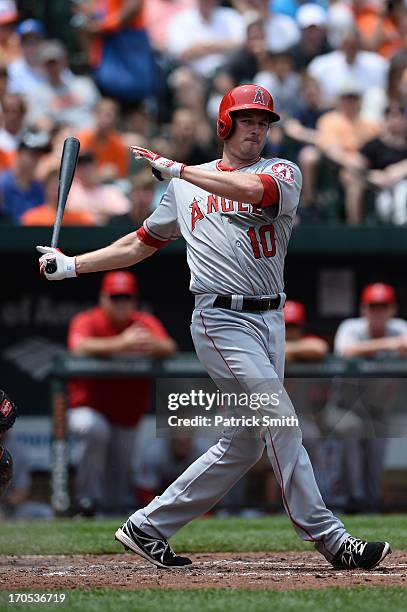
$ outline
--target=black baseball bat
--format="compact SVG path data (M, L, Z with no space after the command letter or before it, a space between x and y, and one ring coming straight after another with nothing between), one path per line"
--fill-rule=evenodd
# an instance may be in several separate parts
M61 225L64 212L68 196L72 183L76 167L80 147L80 143L78 139L74 137L65 138L61 159L58 190L56 217L54 224L51 242L51 247L55 248L58 243ZM45 271L49 274L56 272L57 266L55 261L51 261L46 264Z

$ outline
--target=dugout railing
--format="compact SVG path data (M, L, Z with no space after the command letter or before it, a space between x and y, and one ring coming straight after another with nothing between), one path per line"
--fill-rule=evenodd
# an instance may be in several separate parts
M171 358L163 360L131 356L108 359L102 359L83 357L76 357L67 353L57 356L50 378L50 386L53 421L52 461L51 474L51 502L56 514L65 514L69 509L71 503L68 484L69 476L69 447L66 423L67 397L66 382L73 378L126 378L133 377L158 379L173 378L198 378L208 376L194 353L181 353ZM407 375L407 360L395 359L378 360L342 359L331 356L322 363L295 363L287 364L285 374L287 379L331 380L390 379L405 380ZM398 435L405 435L401 430Z

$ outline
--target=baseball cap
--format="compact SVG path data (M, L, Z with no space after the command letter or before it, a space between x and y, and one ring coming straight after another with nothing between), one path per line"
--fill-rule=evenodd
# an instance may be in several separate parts
M327 16L327 12L321 6L311 3L306 3L299 7L296 15L297 23L302 30L311 26L324 27L327 25L328 20Z
M304 306L299 302L287 300L284 307L284 312L285 324L305 325L306 315Z
M32 130L24 132L19 143L18 148L19 150L24 149L41 152L45 153L51 151L50 142L50 137L48 132L43 130L37 131Z
M26 19L20 23L16 30L20 37L23 37L27 35L34 34L39 35L37 36L44 37L44 29L42 24L40 21L33 19Z
M124 271L114 271L106 273L103 277L101 287L101 293L109 295L132 295L137 294L138 290L136 277L131 273Z
M47 40L42 43L39 52L39 57L40 61L44 63L53 60L57 61L62 60L66 58L66 52L64 47L60 41L56 40Z
M16 4L13 0L0 0L0 25L6 25L15 22L18 18L18 13L17 9Z
M345 80L341 85L338 92L338 97L346 97L350 96L361 97L363 93L363 91L360 85L357 81L351 80Z
M374 283L366 286L363 290L361 296L361 303L365 305L374 304L394 304L396 300L395 295L394 289L390 285L382 283Z

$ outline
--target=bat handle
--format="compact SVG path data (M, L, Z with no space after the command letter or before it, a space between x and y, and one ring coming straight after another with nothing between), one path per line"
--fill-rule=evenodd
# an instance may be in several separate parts
M56 261L50 261L46 264L45 269L46 273L48 274L52 274L56 272L57 268L57 266Z

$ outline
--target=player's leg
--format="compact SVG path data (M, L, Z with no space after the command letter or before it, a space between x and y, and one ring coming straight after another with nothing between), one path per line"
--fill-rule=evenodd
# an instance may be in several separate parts
M70 432L74 434L77 444L75 495L78 503L84 505L84 511L88 506L100 504L104 497L105 473L107 452L110 436L110 426L104 416L94 409L87 407L80 407L68 411L68 422Z
M132 522L145 532L151 535L162 536L168 538L193 519L203 514L215 505L232 487L261 457L265 447L264 440L248 438L245 429L236 427L226 429L221 439L186 469L160 496L156 497L144 508L135 512L131 517Z

